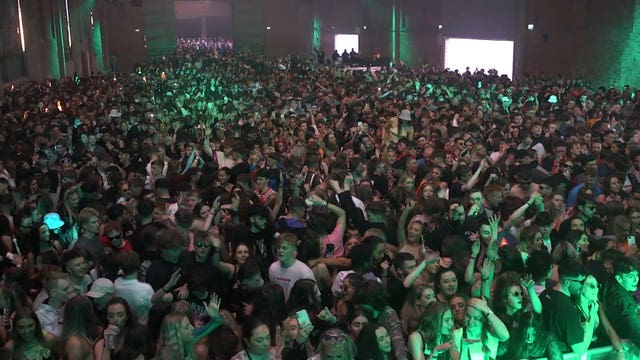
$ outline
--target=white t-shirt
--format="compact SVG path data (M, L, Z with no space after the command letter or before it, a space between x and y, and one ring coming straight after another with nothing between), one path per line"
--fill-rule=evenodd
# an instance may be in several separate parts
M269 268L269 277L271 282L280 285L284 290L285 302L288 300L291 290L297 280L304 279L310 279L315 280L313 272L306 264L296 259L294 263L288 268L283 268L280 261L277 261L271 264Z
M499 342L497 338L492 335L489 331L484 331L486 334L486 344L483 345L482 341L466 341L463 349L462 344L463 328L459 328L454 331L453 335L456 346L460 353L460 357L459 360L484 360L495 359L497 356ZM487 347L488 353L484 353L483 347Z
M147 323L149 312L152 306L151 299L154 293L153 289L148 283L141 282L136 279L129 279L117 278L114 282L114 297L123 297L138 317L139 323L143 324Z

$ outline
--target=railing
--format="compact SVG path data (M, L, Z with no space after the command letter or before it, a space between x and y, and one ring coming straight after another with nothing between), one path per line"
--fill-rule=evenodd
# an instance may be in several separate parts
M573 353L567 353L563 355L563 359L568 360L618 360L617 354L614 350L612 346L605 346L607 347L602 347L590 349L584 354L580 355ZM631 345L629 351L625 352L625 360L635 360L640 359L640 351L636 346ZM544 360L548 358L539 358L535 360Z

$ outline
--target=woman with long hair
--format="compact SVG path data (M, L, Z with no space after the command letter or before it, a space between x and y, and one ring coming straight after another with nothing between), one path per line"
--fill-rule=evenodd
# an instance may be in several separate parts
M391 340L386 328L375 323L369 323L364 326L357 339L356 346L359 350L356 356L356 360L386 360L395 359L391 351L392 349Z
M543 246L542 234L538 227L534 225L532 225L522 229L520 232L518 242L516 246L519 251L520 251L523 261L527 260L529 253L534 251L541 250Z
M315 281L311 279L298 279L292 289L286 305L289 311L298 310L304 308L311 313L316 314L322 310L322 306L321 295Z
M493 299L493 307L500 318L509 326L509 322L513 321L517 321L517 319L522 313L532 311L539 315L542 311L542 305L534 289L534 284L533 280L522 280L519 274L512 272L505 272L499 276L496 280Z
M72 298L66 303L64 313L64 322L62 332L62 339L64 346L64 358L71 360L92 358L94 345L102 330L100 323L94 311L92 302L87 296L79 295Z
M414 360L435 359L451 359L454 352L452 337L452 333L454 325L453 313L448 305L437 301L431 303L427 306L419 324L418 329L409 335L408 344L409 351Z
M329 329L321 334L318 349L318 354L311 358L311 360L326 360L335 359L354 360L357 351L357 347L349 336L341 330L337 329Z
M364 310L369 311L371 320L376 320L378 324L384 326L387 330L391 339L395 356L400 359L407 357L407 349L405 340L402 332L402 328L400 320L395 310L388 305L386 292L383 285L376 281L367 281L360 290L356 293L355 300Z
M253 299L252 316L260 318L268 324L271 333L273 341L275 341L276 328L280 325L287 315L284 292L281 286L277 284L264 284Z
M63 196L58 208L58 212L64 223L60 232L61 244L63 248L67 248L73 245L79 236L78 220L80 196L79 195L75 184L67 183L62 186L61 192Z
M347 332L354 342L357 338L364 325L369 322L368 317L368 312L365 311L358 306L354 306L343 319L343 327Z
M459 360L469 360L480 356L485 359L496 359L497 355L499 342L503 342L508 340L510 336L508 329L500 319L490 308L485 300L477 298L473 298L468 301L466 306L464 326L454 331L453 336L457 349L460 355Z
M623 190L624 177L619 174L612 174L607 177L603 182L603 192L595 199L599 203L606 204L614 202L623 204L626 209L629 196L630 195Z
M48 360L57 358L53 352L50 345L44 337L40 322L35 313L28 307L17 310L13 318L12 327L14 331L13 339L8 341L3 348L11 353L11 359Z
M231 250L231 261L221 261L219 251L215 246L220 246L221 242L215 237L213 243L215 250L213 254L213 265L225 276L232 281L232 286L237 285L237 275L239 267L246 262L251 255L251 248L247 243L240 241L233 243Z
M336 295L340 295L340 297L336 302L334 307L334 311L339 317L343 318L347 315L350 310L354 305L354 296L357 291L362 287L365 281L362 274L356 273L355 272L347 275L342 281L341 287L341 291Z
M493 308L498 316L508 328L510 333L518 332L522 330L522 325L530 323L540 319L530 319L533 317L539 317L542 311L542 305L538 296L535 290L535 282L532 280L522 280L519 274L512 272L505 272L496 279L493 299ZM515 337L508 342L504 342L500 344L500 354L506 352L508 348L521 345L515 343ZM522 334L517 334L521 337L520 341L523 342Z
M400 314L404 334L410 334L415 331L426 308L429 304L437 300L435 291L433 287L428 285L416 285L410 292L405 301Z
M185 359L190 360L195 359L194 349L200 340L205 337L222 324L223 320L219 313L221 299L214 294L208 304L205 304L206 311L211 320L206 324L196 330L190 320L186 315L177 313L171 313L165 316L161 326L160 333L157 343L157 351L163 358L174 359Z
M187 316L172 313L165 316L163 321L157 346L157 353L171 353L175 359L195 359L195 355L193 349L193 339L192 335L194 328Z
M272 336L268 324L264 321L256 317L249 317L242 325L242 329L243 337L242 342L243 346L243 350L232 357L231 360L280 360L280 354L275 348L271 346L272 342Z
M125 358L136 359L141 356L144 357L150 355L150 337L145 327L139 325L137 315L132 310L127 301L119 297L111 299L106 306L107 326L103 332L103 337L97 341L94 347L94 356L96 360L116 358Z

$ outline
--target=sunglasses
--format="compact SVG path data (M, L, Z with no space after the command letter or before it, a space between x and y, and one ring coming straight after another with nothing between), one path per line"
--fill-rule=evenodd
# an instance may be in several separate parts
M335 332L325 332L324 334L323 332L322 339L324 341L343 341L346 339L344 334Z
M516 291L510 294L515 297L520 297L524 296L524 293L519 291Z
M107 238L110 240L117 240L122 238L122 234L118 234L113 236L108 236Z
M198 248L208 248L212 245L210 243L196 242L195 245Z

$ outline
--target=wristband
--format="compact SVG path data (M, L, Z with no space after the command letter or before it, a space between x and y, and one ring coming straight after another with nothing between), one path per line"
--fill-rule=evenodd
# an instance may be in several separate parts
M493 311L488 311L490 312L487 312L485 316L488 318L489 317L495 314L494 313Z

